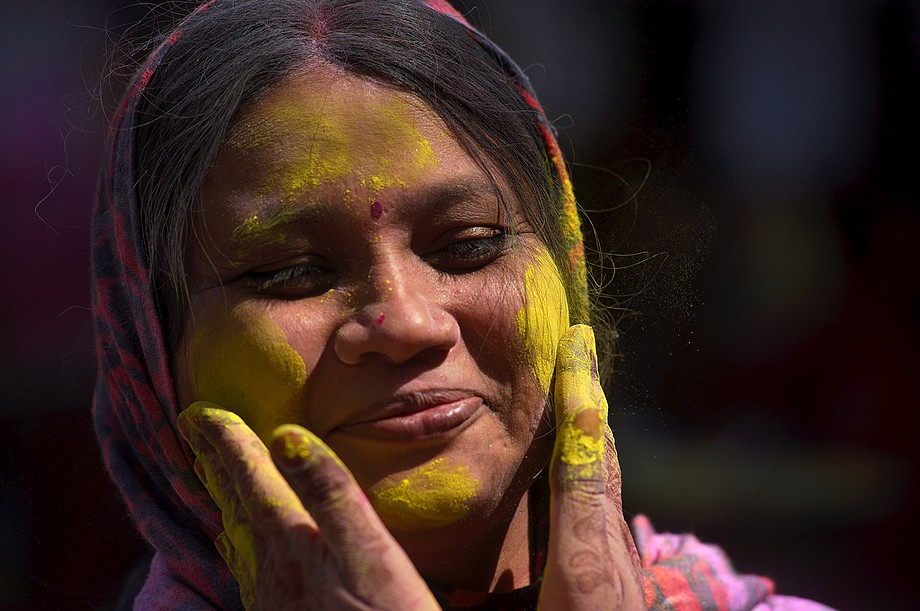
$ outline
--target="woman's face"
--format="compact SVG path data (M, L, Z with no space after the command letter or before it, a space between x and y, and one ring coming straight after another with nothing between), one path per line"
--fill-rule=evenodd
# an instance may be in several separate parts
M391 530L417 531L440 527L495 511L510 492L520 494L546 461L550 444L544 414L558 339L569 323L564 293L555 265L508 192L509 214L503 208L487 177L460 146L437 115L413 97L331 69L316 69L291 77L248 110L232 128L206 178L186 257L192 312L175 364L180 402L206 400L236 412L267 442L274 427L287 422L304 425L326 441L348 466Z

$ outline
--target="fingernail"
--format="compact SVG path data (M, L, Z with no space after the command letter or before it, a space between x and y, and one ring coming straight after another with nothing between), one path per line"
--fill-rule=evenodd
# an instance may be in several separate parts
M314 453L313 442L301 427L294 425L282 425L273 432L273 440L271 446L272 454L280 465L290 470L302 468Z
M598 410L594 409L587 409L575 415L573 425L584 434L596 439L600 437L602 432L601 419Z
M563 425L557 433L561 447L560 457L563 462L570 465L585 465L598 462L604 453L603 430L600 412L596 409L585 409L577 414L568 422Z

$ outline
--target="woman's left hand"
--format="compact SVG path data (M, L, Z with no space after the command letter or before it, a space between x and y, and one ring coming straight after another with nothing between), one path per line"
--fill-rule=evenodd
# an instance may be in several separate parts
M559 342L556 360L554 400L556 427L556 438L550 470L551 495L549 548L539 602L540 609L646 609L645 597L638 554L622 512L621 477L612 431L607 423L608 405L599 381L594 333L588 325L573 325Z
M276 430L271 453L250 428L233 413L205 403L196 403L180 415L179 428L196 454L194 469L221 510L224 529L215 544L240 586L241 598L246 609L439 609L434 597L401 547L394 540L347 469L321 440L302 427L287 425ZM290 473L286 480L275 463Z

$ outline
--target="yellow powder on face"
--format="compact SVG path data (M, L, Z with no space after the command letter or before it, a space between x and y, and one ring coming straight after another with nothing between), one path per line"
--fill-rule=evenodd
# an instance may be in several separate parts
M188 346L189 371L197 399L214 403L238 413L264 441L268 441L271 430L279 423L296 418L296 401L306 381L306 367L300 356L289 344L282 329L270 319L260 314L237 309L211 325L197 330Z
M533 368L535 377L543 393L547 395L555 368L557 347L560 339L569 326L569 312L564 288L558 270L546 248L541 248L534 256L525 273L524 290L525 304L517 314L518 331L523 341L524 347Z
M470 471L467 465L449 465L444 458L439 458L412 471L404 477L384 481L371 489L369 497L374 507L386 525L393 530L407 530L421 528L435 528L455 523L467 515L470 502L480 489L482 483Z
M438 160L429 142L420 132L410 103L404 99L383 94L380 101L360 96L349 105L340 103L343 92L334 89L327 99L325 91L306 88L299 96L262 109L261 120L241 123L228 138L228 145L238 150L276 153L281 160L278 171L265 177L265 183L259 191L261 196L279 192L283 201L294 202L307 191L352 177L375 193L389 187L404 187L422 171L435 166Z
M242 237L247 237L253 233L258 231L262 228L262 224L258 214L254 214L248 218L238 227L233 231L232 236L234 239L238 240Z
M405 188L407 186L405 181L390 178L388 179L375 175L374 175L369 177L361 179L361 185L370 188L375 193L376 193L385 188L393 186L397 186Z
M302 137L309 143L305 146L294 146L289 165L278 178L283 194L288 200L292 200L305 191L326 184L340 180L349 174L353 169L355 143L348 130L339 124L336 117L328 116L318 112L301 108L285 108L278 111L277 120L279 124L296 125L299 120L303 124Z
M252 245L265 243L282 244L287 243L287 235L278 229L300 215L298 210L286 210L284 211L275 211L269 216L256 213L248 217L237 227L232 231L231 240L240 250Z
M374 105L373 112L380 117L375 141L377 148L372 154L377 164L371 174L361 179L361 185L370 188L375 194L384 189L396 186L403 188L407 187L407 180L414 178L422 171L433 167L439 162L429 141L420 133L408 103L400 99L396 99L386 104Z

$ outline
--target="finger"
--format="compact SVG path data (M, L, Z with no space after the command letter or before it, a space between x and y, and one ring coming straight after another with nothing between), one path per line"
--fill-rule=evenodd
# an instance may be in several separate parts
M554 400L556 421L556 439L552 464L553 475L551 481L556 487L575 488L586 493L603 493L605 478L603 460L605 451L604 432L606 421L607 403L599 384L593 332L588 325L574 325L568 330L560 341L557 353ZM596 502L584 497L587 502Z
M224 531L218 535L215 541L215 546L218 552L231 571L239 586L241 601L247 611L252 611L257 609L254 592L254 584L245 562L237 552L231 540Z
M593 332L586 325L577 325L570 328L558 344L554 400L556 417L556 438L550 472L551 495L549 548L540 602L542 608L565 608L574 609L603 608L611 599L612 592L608 572L609 552L606 539L605 496L603 404L599 399L591 373L597 371L596 358L593 354Z
M395 608L437 608L435 601L405 553L392 537L375 512L366 496L345 466L328 446L307 429L294 425L284 425L275 430L271 450L275 462L318 525L322 538L335 558L350 591L361 600ZM390 602L380 600L380 594L389 592Z
M316 535L316 525L273 463L267 449L251 429L235 414L208 404L196 403L184 412L193 432L189 435L199 447L197 454L202 463L206 478L215 482L210 487L216 489L215 500L221 505L224 528L250 578L254 579L262 569L266 558L260 564L257 546L264 551L284 545L284 535L293 528L302 528Z
M196 415L184 412L180 417L185 423L183 434L196 454L194 469L220 510L224 531L214 543L239 583L252 578L256 568L255 555L252 551L254 541L248 526L251 520L238 495L235 483L229 475L217 451L198 430L201 425ZM237 549L252 552L244 554L238 553Z
M187 410L180 415L183 434L196 456L194 470L217 505L221 512L222 523L226 532L235 533L241 525L249 523L251 519L238 494L236 484L225 467L219 453L199 430L202 425L194 411ZM241 546L246 541L239 541Z
M200 455L211 457L216 455L217 461L212 460L204 465L211 468L217 477L227 477L236 492L242 507L253 520L275 514L302 513L304 507L276 468L266 447L258 437L239 416L231 412L200 401L183 412L194 429L207 444L200 444Z
M611 498L608 475L614 474L618 482L619 470L607 420L607 402L600 385L593 331L586 325L575 325L566 332L558 346L554 400L557 420L556 440L551 467L550 539L540 606L547 609L643 608L644 601L635 563L619 527L609 528L624 522L619 507L619 488Z
M235 507L230 506L236 503L236 495L234 487L216 451L197 430L191 428L184 434L195 455L193 469L209 494L222 513L234 512Z
M385 529L371 509L368 500L344 465L322 441L306 429L295 425L284 425L274 431L271 449L274 460L305 507L316 521L323 538L341 567L354 572L362 557L381 552L386 548Z

